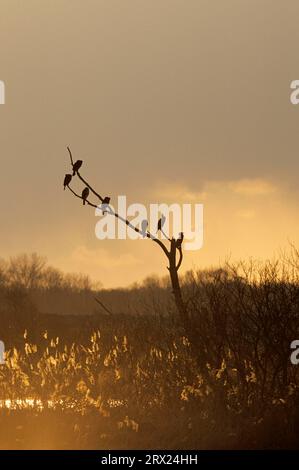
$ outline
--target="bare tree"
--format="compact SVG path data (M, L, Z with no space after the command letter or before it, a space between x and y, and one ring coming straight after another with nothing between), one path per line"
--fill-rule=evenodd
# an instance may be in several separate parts
M122 221L124 223L134 231L151 240L161 248L168 261L168 265L167 268L169 272L175 303L183 326L188 330L189 320L186 305L183 300L181 288L179 279L178 272L183 260L183 255L182 244L184 236L183 232L181 232L180 237L176 240L173 236L171 239L167 237L169 246L168 247L156 236L152 234L149 230L141 229L134 225L129 221L121 216L109 206L110 201L110 197L103 197L84 179L79 171L83 163L80 159L74 162L71 150L67 147L69 153L72 170L72 173L65 175L64 182L64 189L67 187L74 196L82 200L84 205L86 204L91 207L98 208L99 204L92 203L89 198L90 194L96 197L100 202L102 206L102 211L107 213ZM74 176L77 176L85 186L80 196L70 185L71 181ZM158 225L158 229L162 231L160 222Z
M28 289L32 289L38 287L42 280L46 264L46 259L40 256L35 253L30 254L32 255L23 254L10 258L10 262L7 271L7 276L10 284L19 286Z

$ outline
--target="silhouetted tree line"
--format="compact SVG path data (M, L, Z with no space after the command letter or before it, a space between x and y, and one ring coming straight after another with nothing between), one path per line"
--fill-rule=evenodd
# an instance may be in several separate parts
M7 261L3 259L0 262L0 287L16 287L29 290L36 289L63 289L73 291L79 291L96 289L99 285L92 282L88 276L80 274L66 274L58 269L48 265L46 258L34 253L30 254L22 254L11 258Z

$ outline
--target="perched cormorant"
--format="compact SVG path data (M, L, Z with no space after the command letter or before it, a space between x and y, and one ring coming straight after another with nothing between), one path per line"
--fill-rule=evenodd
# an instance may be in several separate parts
M64 184L64 191L67 185L68 186L72 179L72 175L70 174L66 174L65 176L63 186Z
M77 160L73 165L73 176L75 176L75 173L79 170L82 165L83 161L81 160Z
M102 204L107 204L107 206L110 202L111 198L106 196L103 201Z
M85 187L82 192L83 205L85 205L86 199L88 198L89 192L89 188L87 187Z
M148 222L145 218L141 223L141 233L144 238L146 235L146 231L148 226Z
M101 209L104 215L107 211L107 207L109 206L110 200L111 198L107 196L103 199L103 201L101 205Z
M166 219L166 217L162 214L161 218L159 219L157 229L157 233L160 229L161 230L165 223Z

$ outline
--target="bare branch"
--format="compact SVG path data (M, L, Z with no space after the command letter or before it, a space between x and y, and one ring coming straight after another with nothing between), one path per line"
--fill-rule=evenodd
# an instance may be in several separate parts
M166 247L163 243L162 241L157 238L152 238L153 241L159 245L164 252L168 259L169 259L170 254Z
M113 215L120 220L121 220L134 231L140 234L143 234L142 230L137 227L133 226L133 224L130 224L132 223L118 214L118 213L112 211L107 213ZM169 257L169 252L166 247L161 241L148 231L146 234L146 237L149 238L158 244L162 249L167 257Z
M179 252L180 255L179 260L176 266L176 270L178 271L181 265L183 260L183 256L182 247L178 248L177 248Z
M110 314L110 315L114 313L106 307L103 303L103 302L100 301L98 297L94 297L95 301L109 314Z
M69 147L67 145L67 150L68 150L71 162L72 168L74 164L73 160L72 153Z
M117 218L122 221L133 230L138 233L143 234L143 231L138 228L134 226L126 219L121 216L117 213L111 210L106 212L111 215L113 215ZM169 252L163 242L156 237L148 231L146 234L146 237L151 239L159 245L169 259ZM80 180L90 189L92 193L96 196L103 202L104 200L93 188L80 174L78 170L76 173ZM78 195L68 184L68 189L79 199L83 200L82 196ZM66 147L69 153L72 166L74 165L72 153L69 147ZM86 199L86 203L90 206L97 208L99 207Z
M161 232L170 243L171 241L171 240L167 235L161 227Z
M121 216L116 212L115 212L111 211L107 211L108 214L113 216L117 218L123 222L133 230L138 233L142 234L143 232L139 228L134 226L126 219ZM163 242L157 238L149 232L146 232L146 237L151 239L159 245L164 252L167 257L169 258L169 252ZM68 189L72 192L74 196L82 200L83 200L82 196L77 193L68 185ZM90 206L95 208L96 209L101 207L97 205L92 203L86 199L86 203Z

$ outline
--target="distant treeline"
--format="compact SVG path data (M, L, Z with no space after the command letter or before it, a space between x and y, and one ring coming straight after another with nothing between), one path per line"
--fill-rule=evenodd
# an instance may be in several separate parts
M146 314L159 315L165 314L165 309L173 308L169 293L170 289L166 280L155 277L150 277L141 282L129 288L103 289L100 282L94 282L86 275L75 273L66 273L47 264L46 258L35 253L31 254L22 254L0 262L0 290L2 309L8 310L22 308L23 312L29 309L42 313L68 315L90 315L101 313L144 315Z
M150 276L127 288L103 289L100 281L94 282L87 275L72 273L64 273L60 270L48 265L45 258L34 253L20 255L11 258L7 261L0 260L0 295L1 305L0 310L22 310L25 315L28 309L40 313L66 315L120 314L133 315L151 315L157 317L167 317L177 315L172 296L172 290L167 277ZM232 300L242 292L247 299L249 295L259 297L269 302L265 295L275 296L276 302L275 309L281 309L282 294L287 295L294 291L298 296L299 258L298 251L293 247L287 255L282 255L279 259L263 262L254 261L240 262L236 264L226 263L223 267L215 269L187 271L181 278L183 295L189 309L193 312L198 309L202 312L206 309L207 295L215 290L215 296L225 292L225 297L220 303L222 312L228 297ZM250 299L250 307L255 304L258 299Z

